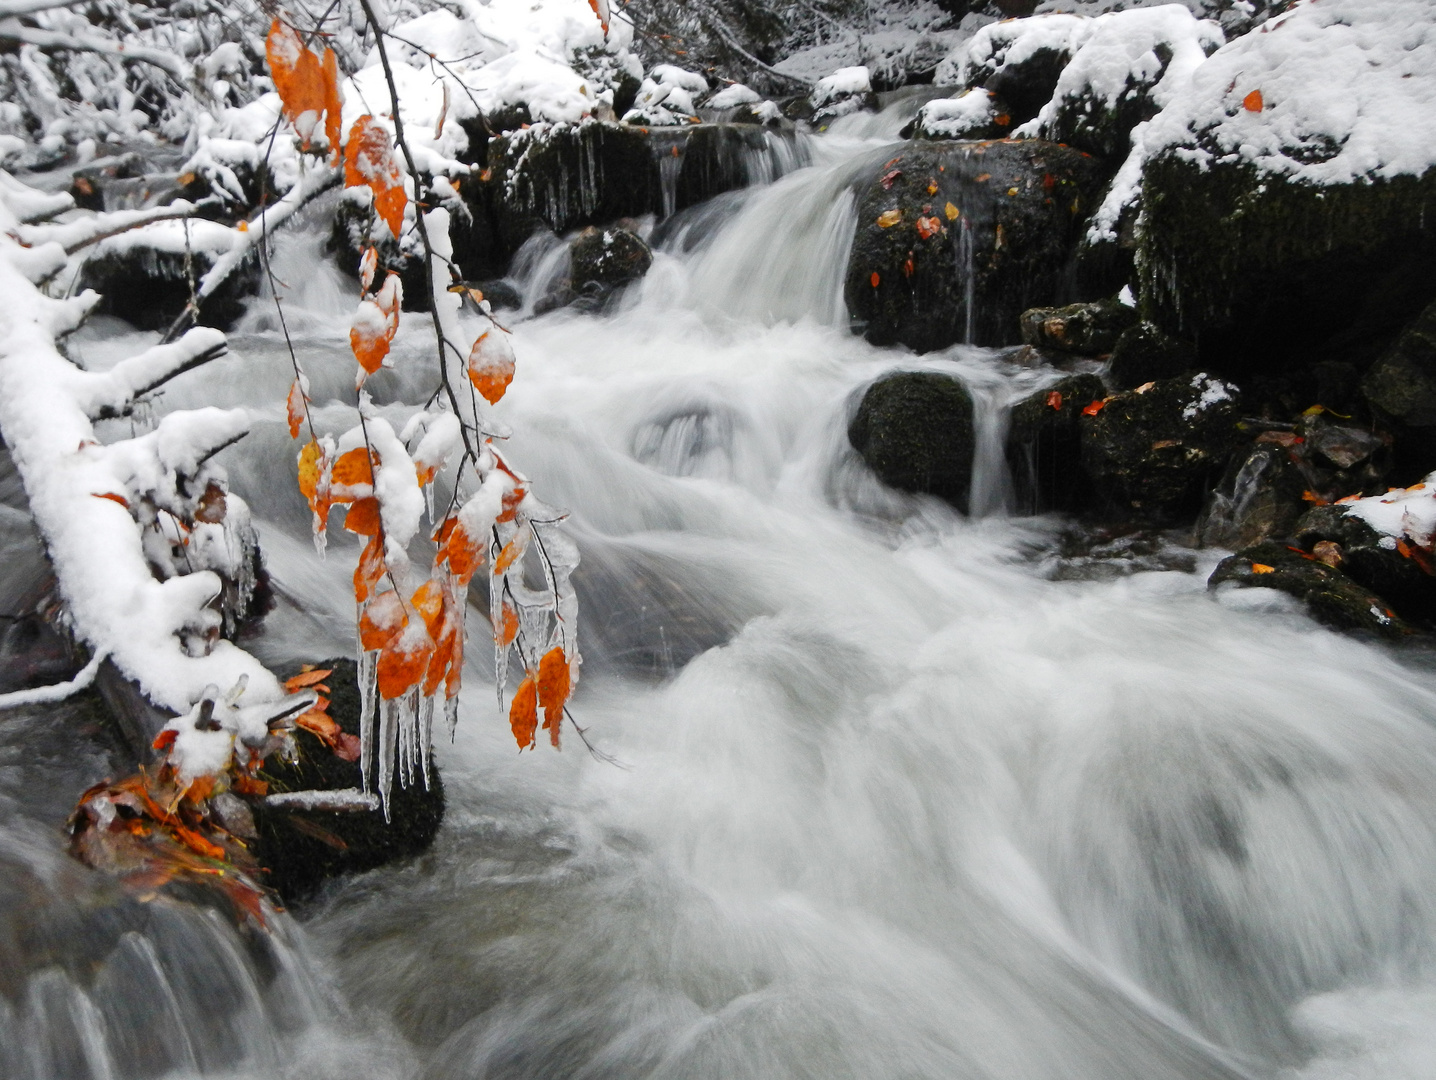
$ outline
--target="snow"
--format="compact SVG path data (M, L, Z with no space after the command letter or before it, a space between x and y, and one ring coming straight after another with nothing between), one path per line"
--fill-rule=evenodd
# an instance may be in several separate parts
M756 104L762 100L761 96L749 87L741 83L734 83L716 92L705 102L706 108L717 109L725 109L734 108L747 104Z
M1167 106L1178 91L1187 87L1196 68L1224 43L1224 33L1216 23L1197 19L1181 4L1166 5L1105 14L1091 20L1075 53L1062 72L1053 96L1033 121L1014 132L1018 137L1050 136L1059 111L1070 103L1091 102L1098 111L1112 110L1125 95L1140 87L1150 87L1151 98L1159 108ZM1159 50L1168 54L1165 64Z
M1346 507L1346 516L1359 518L1385 537L1391 538L1390 546L1394 548L1397 541L1408 540L1420 547L1430 547L1436 532L1436 472L1432 472L1420 483L1406 489L1394 489L1385 494L1357 500Z
M1198 392L1198 396L1184 407L1183 416L1184 420L1191 420L1211 406L1221 402L1233 400L1236 388L1229 384L1205 374L1200 373L1192 379L1191 387Z
M1420 174L1436 163L1436 25L1429 0L1323 0L1299 4L1256 30L1225 45L1195 71L1190 82L1154 120L1143 141L1147 158L1170 150L1200 163L1245 161L1265 172L1319 185ZM1243 105L1255 91L1260 93L1260 111Z
M930 136L945 138L964 138L971 132L984 128L993 123L998 113L993 94L983 89L974 88L955 98L935 99L924 104L919 110L916 123L918 129Z
M981 28L967 45L959 59L954 59L951 66L958 71L958 82L970 85L984 82L994 73L1008 66L1026 63L1045 50L1074 54L1091 32L1095 20L1068 14L1052 14L992 23Z
M379 797L353 788L328 790L310 790L268 794L263 801L265 806L271 809L317 811L377 811L380 807Z
M844 97L872 92L869 70L865 65L843 68L819 80L810 96L811 103L816 107L821 107Z
M678 88L686 91L690 94L703 94L709 89L708 81L700 74L670 64L661 64L654 67L651 71L649 77L659 84Z

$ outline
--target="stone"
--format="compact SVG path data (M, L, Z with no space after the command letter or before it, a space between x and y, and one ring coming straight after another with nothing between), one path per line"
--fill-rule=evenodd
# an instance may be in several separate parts
M1083 355L1094 356L1111 353L1120 335L1138 322L1136 310L1113 299L1053 308L1033 308L1022 313L1019 323L1022 340L1030 345Z
M1290 537L1307 506L1303 501L1303 492L1307 487L1306 479L1286 448L1268 443L1254 446L1247 454L1234 456L1226 473L1209 496L1197 528L1202 546L1240 549L1266 540Z
M97 252L82 265L75 291L89 288L102 294L96 312L117 316L144 330L167 330L186 308L192 295L191 278L196 285L218 259L213 253L198 247L192 251L188 269L184 252L146 246L136 241L116 251L97 244ZM262 270L258 257L251 253L201 305L195 323L227 329L246 311L248 299L259 291Z
M868 388L848 429L849 442L881 481L900 490L938 496L967 512L975 447L973 402L964 384L951 376L928 372L899 372L882 377Z
M652 253L647 244L631 230L620 228L598 229L590 226L575 240L570 251L571 266L570 277L572 288L581 294L592 282L610 290L643 277L652 265Z
M1005 452L1014 487L1016 512L1023 514L1040 514L1054 511L1072 513L1086 509L1092 501L1091 485L1080 463L1080 425L1082 409L1106 395L1101 379L1091 374L1070 376L1019 401L1011 410Z
M266 883L291 904L312 898L327 881L419 855L431 846L444 816L445 800L443 783L431 759L429 788L420 776L407 788L395 779L391 800L391 820L386 822L382 811L307 811L269 808L259 799L250 804L258 838L254 850L261 865L269 868ZM258 773L268 783L270 793L304 790L335 790L361 787L360 764L343 760L308 731L295 732L300 764L288 765L271 756ZM326 683L330 688L330 714L348 734L359 734L359 702L354 661L339 658L319 665L333 670Z
M1381 597L1402 619L1427 626L1436 625L1436 578L1426 572L1418 560L1403 555L1394 540L1375 531L1361 518L1348 515L1346 506L1333 504L1310 509L1297 524L1294 534L1296 545L1309 552L1319 543L1328 542L1338 545L1341 558L1341 568L1352 580Z
M1147 162L1142 186L1143 216L1137 263L1142 314L1167 333L1195 341L1202 367L1240 379L1253 372L1309 369L1320 361L1335 360L1366 366L1384 353L1404 327L1431 302L1436 270L1436 168L1419 177L1374 178L1351 184L1305 185L1226 158L1200 166L1173 150ZM1378 395L1395 393L1395 387L1376 380Z
M874 344L904 344L921 353L961 342L993 346L1018 343L1018 315L1028 308L1065 301L1065 272L1085 216L1100 197L1101 177L1096 161L1075 150L1038 140L983 143L916 141L872 172L859 195L856 231L845 279L845 300L855 328Z
M1242 438L1237 430L1239 389L1201 372L1195 376L1165 380L1112 396L1096 414L1081 418L1081 461L1096 490L1099 510L1154 524L1171 524L1192 520L1200 509L1206 490L1221 476Z
M1208 587L1214 589L1225 584L1243 588L1269 588L1284 592L1303 602L1314 618L1337 629L1367 631L1388 638L1398 638L1414 631L1377 595L1339 570L1275 541L1266 541L1244 549L1220 562L1208 580Z
M1399 481L1412 482L1436 468L1436 302L1433 302L1407 327L1393 345L1368 370L1361 384L1362 393L1372 409L1395 433Z
M1194 346L1166 335L1152 323L1142 321L1124 330L1112 346L1108 375L1112 385L1120 389L1130 389L1148 382L1174 378L1186 372L1196 370L1198 363L1197 351Z

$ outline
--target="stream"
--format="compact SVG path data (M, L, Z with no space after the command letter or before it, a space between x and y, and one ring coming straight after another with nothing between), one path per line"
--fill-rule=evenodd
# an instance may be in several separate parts
M871 346L848 331L841 293L859 172L887 156L910 107L840 121L773 183L715 199L654 226L654 268L602 313L529 314L560 264L539 240L520 262L526 307L513 321L519 372L499 413L514 429L509 454L545 501L572 510L585 663L573 711L610 763L571 739L520 755L496 699L481 596L470 604L468 668L456 740L436 749L450 802L437 845L418 861L338 883L259 943L182 906L129 900L64 854L58 827L80 790L107 767L75 705L6 714L0 734L0 1074L33 1080L167 1076L499 1080L1092 1080L1430 1078L1436 1069L1436 663L1319 628L1275 591L1208 594L1205 578L1222 555L1160 537L1144 545L1080 543L1061 519L1013 517L1002 454L1005 405L1061 374L1012 364L1004 351L962 346L922 356ZM265 417L224 459L232 485L252 506L279 602L245 647L274 666L353 653L353 538L334 529L327 562L317 561L282 414L291 368L271 297L259 297L232 336L230 357L174 381L155 408L248 405ZM970 386L979 412L972 516L880 486L849 447L845 428L864 387L892 368L951 372ZM349 427L354 395L347 332L355 286L322 260L324 205L275 245L287 324L311 378L320 428ZM435 381L427 316L406 316L394 368L369 382L379 403L425 400ZM9 601L38 586L20 509L6 509L0 590ZM149 337L100 318L75 343L85 366L104 367Z

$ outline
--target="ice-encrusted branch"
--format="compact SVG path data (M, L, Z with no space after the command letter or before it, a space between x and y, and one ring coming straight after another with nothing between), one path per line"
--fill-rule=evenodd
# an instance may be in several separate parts
M144 209L112 211L57 224L21 225L17 234L23 242L32 245L51 242L59 243L68 255L101 241L158 221L195 216L203 203L197 204L181 200L163 206Z
M157 345L117 364L107 373L84 373L76 385L76 400L92 419L106 419L128 414L138 398L153 391L174 377L221 357L227 352L227 342L223 333L211 328L195 328L173 343Z

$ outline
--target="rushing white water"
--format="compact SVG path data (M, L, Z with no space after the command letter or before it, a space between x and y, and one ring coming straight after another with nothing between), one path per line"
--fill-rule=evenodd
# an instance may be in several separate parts
M569 507L580 546L585 669L574 712L618 768L578 748L517 754L480 660L471 661L457 742L439 754L451 803L436 850L414 865L339 885L306 920L308 947L354 1008L407 1039L352 1034L338 1012L317 1017L250 1075L482 1078L1002 1078L1424 1078L1436 1074L1436 674L1423 662L1317 628L1274 594L1208 595L1204 580L1217 555L1176 556L1119 576L1061 556L1062 522L1003 516L1002 405L1050 377L970 346L922 357L869 347L842 326L840 293L856 170L888 149L836 131L806 171L675 219L649 278L603 316L562 311L514 326L520 372L500 411L516 432L510 452L548 501ZM166 405L221 396L267 409L271 419L227 457L233 484L253 506L282 601L254 647L268 659L318 658L353 647L346 584L355 553L338 541L316 562L280 416L289 360L259 301L229 360L177 382ZM845 426L863 386L893 367L949 371L968 381L981 408L973 517L881 488L847 448ZM301 232L281 241L274 269L293 286L286 308L325 423L340 428L353 397L343 283L313 269L316 239ZM421 401L431 388L423 319L409 318L397 346L399 369L370 380L376 394ZM102 363L106 341L82 345Z

